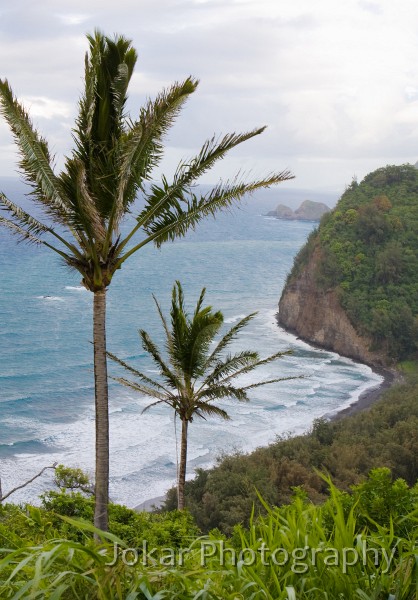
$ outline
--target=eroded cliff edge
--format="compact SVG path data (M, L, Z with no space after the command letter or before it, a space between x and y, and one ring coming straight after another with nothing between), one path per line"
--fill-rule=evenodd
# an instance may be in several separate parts
M316 285L316 275L318 264L321 259L320 250L316 249L310 257L307 263L296 276L290 278L284 288L279 304L278 322L282 327L308 342L369 365L380 367L388 366L387 357L382 353L370 351L371 340L358 334L354 328L340 304L335 289L323 290Z

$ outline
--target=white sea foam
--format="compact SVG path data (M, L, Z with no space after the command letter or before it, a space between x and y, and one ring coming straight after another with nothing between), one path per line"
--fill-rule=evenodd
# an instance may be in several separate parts
M248 315L243 314L239 314L225 319L224 322L226 324L232 324L237 322L240 320L241 320L247 316Z
M41 295L36 297L39 299L49 302L64 302L65 300L65 299L59 296Z

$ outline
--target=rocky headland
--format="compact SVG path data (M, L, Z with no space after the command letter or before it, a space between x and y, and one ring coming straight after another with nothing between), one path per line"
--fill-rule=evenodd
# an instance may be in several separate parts
M308 342L379 369L393 369L400 361L415 360L418 354L418 301L415 291L418 286L418 171L411 165L384 167L371 173L359 184L355 181L347 188L334 209L322 219L319 227L310 236L296 258L279 301L278 323L283 327Z

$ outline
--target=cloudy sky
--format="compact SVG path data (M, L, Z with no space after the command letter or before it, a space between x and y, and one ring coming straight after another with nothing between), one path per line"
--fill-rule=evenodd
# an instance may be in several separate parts
M201 82L168 138L164 170L168 176L178 159L193 156L205 139L216 133L247 130L263 124L269 126L265 133L236 150L207 180L232 174L239 169L258 175L289 168L297 178L285 185L309 190L342 192L355 176L360 179L371 170L385 165L416 161L418 156L418 3L414 0L345 0L144 0L15 0L0 4L0 77L8 78L16 95L24 102L39 130L47 136L58 159L71 147L71 130L82 85L84 53L87 47L85 33L99 28L107 34L120 33L131 38L140 55L131 88L130 109L134 116L143 101L174 81L193 75ZM0 176L14 176L16 159L10 134L3 120L0 124Z

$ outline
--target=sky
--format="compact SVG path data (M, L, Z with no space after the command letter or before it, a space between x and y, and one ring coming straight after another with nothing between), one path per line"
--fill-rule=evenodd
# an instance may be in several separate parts
M281 185L291 188L342 193L354 178L361 180L368 172L388 164L415 163L418 159L418 5L417 0L314 0L100 0L14 0L0 5L0 78L7 78L17 96L28 110L37 129L48 139L59 170L72 144L71 131L83 85L84 56L87 49L86 34L98 28L108 35L123 34L131 39L140 56L131 84L129 108L134 119L144 102L175 81L180 81L191 75L201 80L198 89L191 97L166 140L166 152L161 169L169 179L178 161L193 156L207 138L233 131L246 131L267 124L266 132L235 149L202 183L214 183L219 177L230 178L238 171L248 173L250 179L290 168L296 179ZM0 121L0 176L15 176L17 159L12 137L2 117Z

